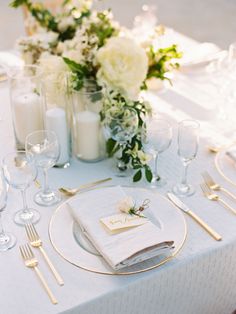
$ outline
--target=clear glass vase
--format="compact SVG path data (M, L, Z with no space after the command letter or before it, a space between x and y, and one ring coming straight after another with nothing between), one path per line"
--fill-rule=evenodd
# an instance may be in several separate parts
M67 86L67 82L65 73L61 73L61 75L55 77L53 74L48 76L41 84L41 96L44 112L44 121L45 129L55 132L57 136L60 147L60 155L56 163L55 167L65 168L70 165L70 151L71 153L70 144L71 144L70 137L71 129L70 105L68 99Z
M15 135L16 147L19 150L25 150L25 139L28 134L34 131L42 129L44 124L43 119L42 108L40 98L40 83L41 73L39 67L34 65L25 66L13 68L9 73L10 93L12 115L14 132Z
M90 80L86 80L82 88L78 91L73 90L71 93L73 108L73 122L72 147L73 155L77 158L83 161L90 162L96 162L101 160L106 157L106 150L105 139L101 125L100 114L99 114L102 108L103 95L102 88L97 85L96 81Z

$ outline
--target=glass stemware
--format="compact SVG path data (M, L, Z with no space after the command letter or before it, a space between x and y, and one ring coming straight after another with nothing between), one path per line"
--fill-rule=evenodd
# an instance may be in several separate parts
M36 131L30 134L26 137L25 148L27 154L32 154L34 158L37 167L42 168L44 176L44 181L43 188L35 195L34 199L36 203L42 206L50 206L56 204L61 201L61 197L59 193L51 189L48 184L48 169L52 168L56 163L59 157L60 153L60 149L57 137L55 132L46 130L39 130L41 131Z
M3 251L5 251L11 248L16 244L16 240L15 236L10 233L4 231L2 223L2 213L4 210L6 206L7 202L7 187L2 172L2 168L0 171L0 252Z
M14 217L15 223L19 225L23 225L27 223L35 223L39 221L40 217L39 212L34 209L28 207L26 199L26 190L35 179L37 175L37 170L33 159L31 155L26 156L25 151L18 151L16 152L10 153L4 157L3 162L3 172L6 180L8 184L17 189L20 189L22 195L23 205L23 209L17 211Z
M185 120L179 123L178 134L178 154L182 162L183 166L183 173L182 178L180 183L174 186L173 191L176 195L181 196L189 196L194 194L195 190L193 186L187 183L187 172L189 164L194 160L197 154L198 149L199 135L199 128L200 126L198 122L194 120Z
M122 152L123 153L128 141L130 141L136 133L138 129L138 117L136 111L130 108L125 108L122 112L114 116L111 116L106 119L104 123L104 128L106 136L113 139L118 142ZM117 176L124 177L128 175L127 171L128 167L126 163L122 160L122 156L118 158L117 166L118 170Z
M156 119L147 124L147 138L145 146L146 146L146 150L151 153L154 159L154 169L153 178L151 183L153 187L159 186L160 187L164 186L166 183L166 179L161 176L160 175L158 169L158 159L159 155L169 148L170 145L172 140L172 128L171 126L166 120L162 119Z

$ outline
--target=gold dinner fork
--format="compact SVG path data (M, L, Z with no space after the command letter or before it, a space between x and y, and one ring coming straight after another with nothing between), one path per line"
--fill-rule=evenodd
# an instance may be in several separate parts
M31 245L34 247L39 248L44 258L53 274L59 285L64 285L63 279L61 277L50 260L48 256L42 246L42 241L37 232L33 224L26 224L25 227L26 233Z
M57 304L58 302L48 286L48 285L44 277L38 268L38 262L33 253L29 245L27 244L25 245L19 246L20 252L26 266L27 267L32 268L36 273L44 288L48 295L50 299L53 304Z
M216 183L207 171L206 171L202 173L202 176L206 184L211 190L216 191L221 191L225 193L229 196L234 200L236 200L236 195L235 195L217 183Z
M204 183L202 183L201 185L200 183L201 190L202 188L203 193L209 200L213 201L217 201L221 203L225 208L230 209L235 215L236 213L236 209L233 208L216 194L212 192L208 186Z

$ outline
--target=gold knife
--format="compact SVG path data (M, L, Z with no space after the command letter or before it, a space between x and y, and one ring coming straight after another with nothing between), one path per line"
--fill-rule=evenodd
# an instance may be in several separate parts
M190 216L202 227L216 240L218 241L222 240L222 237L206 223L197 215L189 209L187 205L186 205L176 196L172 193L168 192L167 195L168 197L171 201L173 203L179 208Z

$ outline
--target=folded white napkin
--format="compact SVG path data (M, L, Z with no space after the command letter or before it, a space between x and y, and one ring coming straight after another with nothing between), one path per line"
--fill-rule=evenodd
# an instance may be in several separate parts
M107 189L99 189L88 192L84 194L81 194L79 198L68 202L68 209L71 211L74 218L79 224L83 232L99 252L113 269L117 270L151 258L160 254L168 253L169 255L174 242L159 228L150 221L140 226L136 227L114 234L109 234L101 223L99 219L120 213L117 210L117 203L126 196L121 187L112 187ZM157 204L151 204L157 206Z

